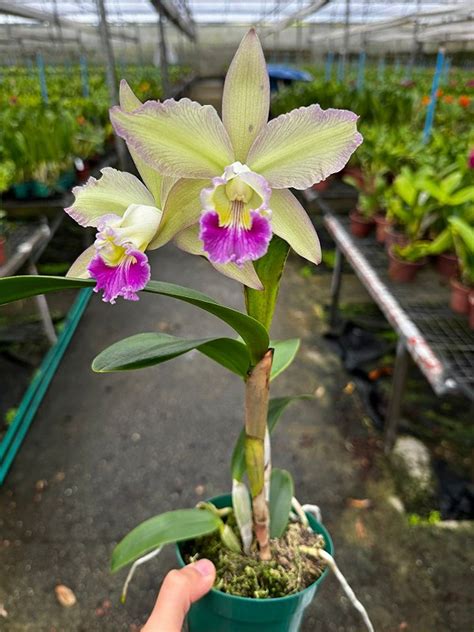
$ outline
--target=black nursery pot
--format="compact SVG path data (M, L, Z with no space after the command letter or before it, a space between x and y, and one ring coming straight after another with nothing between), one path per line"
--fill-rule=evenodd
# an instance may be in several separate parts
M305 589L295 594L279 598L255 599L236 596L214 589L191 607L188 617L189 632L298 632L303 618L304 612L313 599L318 588L328 572L327 567L318 579ZM323 535L325 542L325 549L329 554L333 555L333 544L329 534L324 527L312 515L307 514L309 523L314 532ZM233 503L231 494L226 494L209 499L218 508L228 507ZM178 562L181 567L185 566L180 544L176 544L176 551Z

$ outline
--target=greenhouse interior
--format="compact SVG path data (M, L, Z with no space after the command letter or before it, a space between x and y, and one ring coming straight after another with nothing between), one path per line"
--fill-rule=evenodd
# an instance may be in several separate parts
M463 0L0 0L0 629L9 632L375 632L467 632L474 629L474 63L474 4Z

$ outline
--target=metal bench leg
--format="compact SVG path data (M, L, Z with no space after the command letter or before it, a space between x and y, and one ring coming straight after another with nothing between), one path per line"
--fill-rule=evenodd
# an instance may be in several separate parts
M50 312L46 299L44 295L37 295L35 298L46 336L52 346L57 342L57 338ZM38 272L34 263L30 261L27 267L30 274L37 276Z
M329 318L331 328L335 327L337 322L338 310L342 278L343 262L343 257L340 248L336 247L335 254L335 261L331 284L331 300Z
M402 399L406 381L408 367L409 355L404 340L400 338L397 344L396 356L392 381L392 386L385 424L384 450L387 455L392 449L395 442L400 419Z

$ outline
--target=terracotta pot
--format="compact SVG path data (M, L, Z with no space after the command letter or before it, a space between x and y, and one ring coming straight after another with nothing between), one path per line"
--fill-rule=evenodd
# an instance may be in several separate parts
M472 290L469 296L469 325L472 330L474 330L474 293Z
M469 296L471 289L467 286L466 286L458 280L452 277L450 281L451 289L450 306L452 310L458 313L463 314L469 314Z
M437 273L446 278L456 277L459 272L459 267L458 260L457 256L453 253L443 253L437 256L435 265Z
M378 243L384 243L386 239L386 232L388 228L392 225L392 222L385 217L384 215L380 214L376 214L374 218L375 223L376 227L376 239Z
M355 236L359 238L363 238L367 236L371 231L373 227L374 223L373 219L367 219L362 216L356 209L349 214L350 222L351 233Z
M396 244L402 246L406 246L409 242L409 238L404 234L398 231L392 226L389 225L385 227L385 239L384 241L387 252L389 252L392 245Z
M405 283L407 282L411 282L415 279L417 272L426 264L426 257L418 261L414 262L405 261L398 258L393 252L393 245L388 252L389 258L389 267L388 272L389 276L393 281Z
M329 178L327 179L322 181L318 183L313 185L313 189L319 192L323 192L326 191L330 184L330 180Z

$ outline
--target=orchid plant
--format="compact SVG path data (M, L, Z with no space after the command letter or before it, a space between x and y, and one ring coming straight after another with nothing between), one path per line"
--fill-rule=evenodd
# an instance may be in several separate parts
M65 211L81 225L96 228L95 242L74 263L66 277L15 277L0 281L1 303L68 287L94 286L106 302L114 303L118 297L136 301L141 290L182 300L219 317L238 333L238 338L185 339L159 333L142 333L118 342L102 352L92 363L96 372L131 370L155 365L195 349L241 377L245 388L245 423L234 450L231 467L233 508L222 511L205 502L199 508L170 512L150 519L129 533L115 549L112 564L113 570L151 558L164 544L219 531L226 547L246 553L257 548L261 560L271 559L270 537L280 537L286 529L292 507L304 522L306 517L295 497L290 473L271 468L270 434L292 397L269 400L269 383L291 363L297 351L299 340L270 341L269 334L281 276L290 247L313 264L319 263L321 255L318 238L309 217L289 188L305 189L342 169L363 139L356 129L357 115L347 110L321 109L318 104L300 108L268 122L270 93L268 75L259 39L252 28L244 38L230 66L224 87L221 121L212 106L199 104L188 99L140 102L125 82L121 84L120 105L111 109L111 120L117 134L125 140L141 178L109 168L74 191L75 201ZM205 257L219 271L244 285L247 314L231 309L192 289L152 280L148 252L172 240L181 250ZM239 540L221 519L232 510L238 526ZM250 495L243 480L247 473Z

